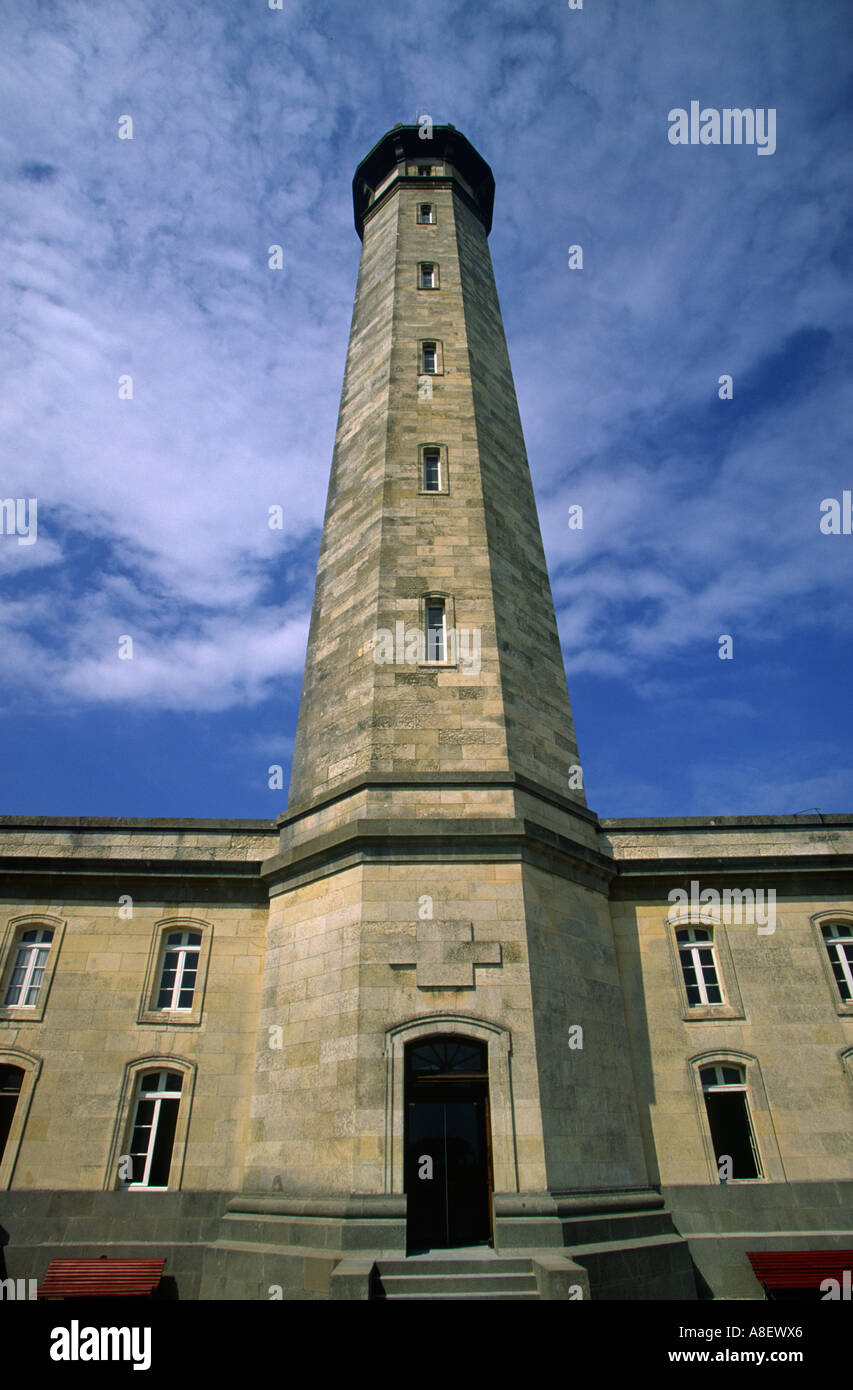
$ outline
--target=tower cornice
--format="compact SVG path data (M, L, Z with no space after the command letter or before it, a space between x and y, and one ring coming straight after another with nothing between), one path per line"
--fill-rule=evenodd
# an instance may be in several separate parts
M564 796L521 774L471 770L462 772L420 773L413 771L354 777L338 784L326 794L314 797L288 807L274 822L280 831L337 803L352 797L356 793L373 789L403 789L430 788L450 790L456 788L501 788L522 791L578 817L597 830L600 823L596 813L573 798Z
M576 840L521 816L463 817L454 819L437 817L356 819L337 826L268 859L260 870L272 896L357 865L403 865L430 864L440 860L444 866L519 862L524 861L555 875L607 894L610 882L618 871L613 860Z
M451 125L433 126L431 137L423 138L422 131L426 127L398 125L386 133L358 165L353 180L353 203L355 224L359 237L363 239L365 218L402 183L418 186L453 186L484 224L487 235L491 231L495 185L491 168L464 135ZM423 177L413 170L412 165L429 163L434 167L442 166L442 173Z

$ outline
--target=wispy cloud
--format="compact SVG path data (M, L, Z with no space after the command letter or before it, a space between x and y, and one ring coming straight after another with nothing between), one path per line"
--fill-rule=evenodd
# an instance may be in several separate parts
M7 210L0 238L4 266L0 497L39 497L39 544L21 548L0 536L2 676L7 707L60 710L235 711L268 704L285 677L298 688L359 249L352 227L348 190L355 163L395 120L412 120L419 105L466 131L497 172L493 252L570 677L613 682L645 701L694 699L698 659L715 662L717 636L732 631L741 651L820 624L849 635L851 561L841 539L819 536L818 503L850 483L849 189L849 13L842 4L781 11L768 0L697 7L666 0L567 7L496 0L485 11L443 0L423 12L372 4L340 9L291 0L281 12L214 1L200 10L160 2L119 9L76 0L6 11L0 67L0 156ZM666 139L668 110L693 100L778 108L778 152L760 160L753 149L672 147ZM568 530L568 505L584 504L584 531ZM134 635L134 661L118 659L118 635ZM719 374L734 376L734 400L717 399ZM584 246L583 272L566 267L571 243ZM748 711L755 703L745 690L717 694ZM133 116L133 140L118 139L120 116ZM284 270L268 268L272 244L283 246ZM130 376L134 397L120 400L118 379ZM273 505L282 506L282 530L267 525ZM582 744L600 733L581 725Z

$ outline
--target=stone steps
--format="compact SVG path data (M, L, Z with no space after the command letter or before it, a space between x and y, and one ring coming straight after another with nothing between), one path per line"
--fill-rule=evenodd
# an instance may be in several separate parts
M508 1292L504 1291L453 1293L443 1291L432 1293L415 1293L387 1295L398 1300L418 1301L427 1300L454 1301L470 1300L493 1301L497 1300L512 1301L538 1301L539 1296L538 1292Z
M419 1256L408 1260L383 1260L376 1264L374 1297L378 1299L413 1300L429 1299L528 1300L540 1298L532 1260L523 1258L505 1259L497 1257L447 1259L439 1257L430 1259Z

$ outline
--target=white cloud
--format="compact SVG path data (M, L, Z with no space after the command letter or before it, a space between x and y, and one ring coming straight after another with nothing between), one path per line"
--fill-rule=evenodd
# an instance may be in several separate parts
M51 589L53 621L34 609L4 656L5 679L28 687L38 671L45 700L211 709L260 700L283 672L296 673L324 500L358 254L348 203L353 164L395 119L412 120L418 105L464 129L496 169L498 181L493 249L569 668L630 678L635 689L650 689L659 663L732 629L759 639L779 621L804 620L821 595L827 620L845 624L849 574L840 552L820 547L810 508L842 480L850 443L839 432L845 361L835 348L845 309L842 174L847 138L833 107L839 88L831 16L807 14L776 25L763 2L731 28L689 5L587 6L582 15L502 0L484 16L450 0L437 0L428 17L434 33L455 33L455 45L422 43L424 16L367 4L341 23L323 8L289 2L287 17L259 9L235 37L231 7L114 10L68 3L48 25L24 10L8 15L0 144L11 213L4 230L7 395L0 409L1 495L39 495L43 540L0 565ZM779 150L770 160L743 149L675 149L666 142L666 111L695 97L722 105L733 90L757 105L779 103ZM833 347L787 393L761 377L800 332L824 333ZM729 435L717 429L716 375L733 372L738 410L754 379L760 412L741 414ZM140 633L138 661L118 664L111 650L128 623ZM568 532L565 512L577 500L585 505L585 531ZM566 249L584 243L585 271L568 271ZM117 117L134 114L134 141L117 140ZM284 245L285 270L267 269L269 244ZM118 400L118 375L133 374L134 401ZM268 507L283 505L284 531L269 531ZM23 173L29 161L55 170L43 178Z

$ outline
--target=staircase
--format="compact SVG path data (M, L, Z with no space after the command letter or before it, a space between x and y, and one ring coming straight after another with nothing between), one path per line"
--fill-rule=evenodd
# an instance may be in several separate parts
M503 1258L492 1253L484 1254L478 1252L467 1256L450 1255L446 1256L420 1255L402 1259L380 1259L374 1267L374 1282L370 1298L405 1300L539 1300L539 1294L532 1260L528 1258Z

